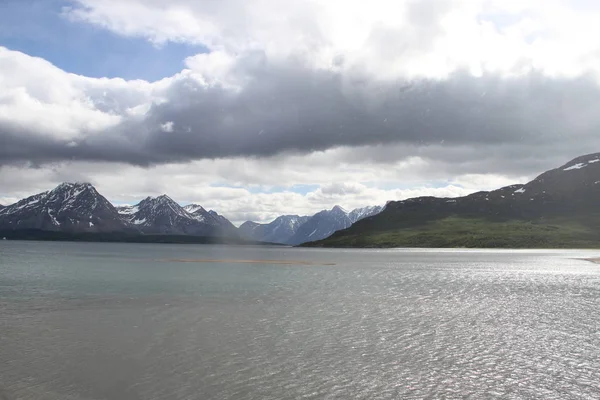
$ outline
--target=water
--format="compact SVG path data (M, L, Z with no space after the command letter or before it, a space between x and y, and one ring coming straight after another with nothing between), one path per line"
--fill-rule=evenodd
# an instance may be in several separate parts
M249 247L11 242L0 242L0 399L126 399L451 399L455 398L566 399L599 399L600 393L600 266L575 259L599 255L589 251L325 250ZM221 260L288 260L293 264L218 262L177 262L172 259Z

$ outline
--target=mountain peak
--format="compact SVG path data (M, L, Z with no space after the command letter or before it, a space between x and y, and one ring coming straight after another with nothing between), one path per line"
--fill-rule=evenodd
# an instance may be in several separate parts
M142 206L148 205L150 204L154 206L169 205L177 205L177 207L180 207L174 200L167 195L166 194L162 194L162 195L154 197L150 196L147 197L138 204Z
M189 204L183 207L185 210L191 214L200 213L206 213L206 210L202 206L198 204L192 203L193 204Z
M162 194L162 195L156 197L155 200L160 202L164 202L166 201L170 202L175 201L167 195L166 194Z
M333 212L337 212L348 213L345 209L338 205L336 205L330 210Z
M83 182L63 182L54 188L52 191L62 191L72 189L81 189L79 190L88 189L92 189L94 188L92 184L91 183Z

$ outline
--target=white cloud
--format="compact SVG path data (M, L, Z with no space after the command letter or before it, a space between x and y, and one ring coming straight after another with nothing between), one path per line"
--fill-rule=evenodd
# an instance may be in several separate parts
M173 121L169 121L162 124L161 125L161 130L164 132L168 133L172 133L174 130L174 123Z
M32 57L0 47L0 124L4 124L29 132L42 132L46 135L62 139L71 139L86 131L96 132L116 126L122 119L119 115L98 109L81 84L85 81L68 74L42 59Z
M292 0L281 2L258 0L224 0L217 2L200 2L189 0L158 1L136 0L78 0L79 5L66 12L69 17L98 25L123 35L145 37L154 42L179 41L203 44L231 55L260 49L270 57L287 57L291 55L318 68L331 68L335 60L344 60L336 65L350 75L359 70L380 78L392 79L400 76L422 76L442 78L459 68L465 68L478 75L486 71L506 74L523 73L534 67L552 75L571 76L589 71L599 72L600 58L596 51L600 47L599 9L588 2L573 2L557 0L515 2L500 0L447 1L435 0L425 2L411 1L373 0L367 6L360 0Z

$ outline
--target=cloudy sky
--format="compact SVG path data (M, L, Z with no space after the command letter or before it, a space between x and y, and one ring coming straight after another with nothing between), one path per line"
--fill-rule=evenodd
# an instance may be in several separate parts
M214 209L237 223L247 220L268 221L280 214L310 214L336 204L351 208L422 195L455 196L524 181L580 155L600 151L600 2L593 0L475 0L455 1L431 0L91 0L1 0L0 5L0 205L52 187L63 181L89 181L112 202L133 204L148 195L168 194L182 204L195 202Z

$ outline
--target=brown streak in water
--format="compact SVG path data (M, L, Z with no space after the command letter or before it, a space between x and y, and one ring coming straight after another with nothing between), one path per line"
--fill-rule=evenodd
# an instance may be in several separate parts
M593 263L600 264L600 258L582 258L578 260L588 261Z
M163 260L157 260L164 262L196 263L237 263L260 264L267 264L290 265L323 265L327 266L336 265L335 263L318 263L305 261L295 260L246 260L224 259L165 259Z

